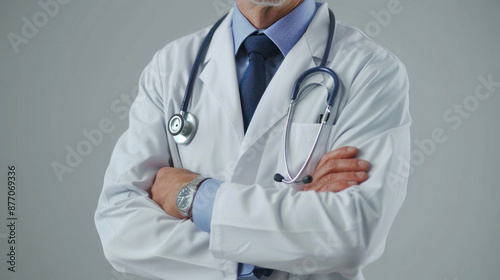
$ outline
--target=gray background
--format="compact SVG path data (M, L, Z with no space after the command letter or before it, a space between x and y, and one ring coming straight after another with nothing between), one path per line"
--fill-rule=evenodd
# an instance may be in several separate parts
M104 258L93 222L93 216L103 177L114 143L128 125L123 111L129 107L127 100L134 98L140 73L156 51L169 41L213 23L232 4L231 0L188 1L74 0L58 6L59 10L44 20L42 7L35 1L2 1L0 5L0 120L1 145L0 168L0 279L101 279L106 280L141 279L115 272ZM498 279L500 254L499 230L500 190L494 181L498 176L500 87L493 87L489 96L479 100L474 95L480 76L500 82L500 35L500 2L496 0L465 1L401 0L398 10L392 9L391 18L377 21L377 15L390 13L388 7L396 0L347 1L329 0L329 4L339 20L359 28L393 51L406 65L411 82L412 142L412 169L407 198L390 232L386 252L380 260L365 269L366 279L430 280ZM17 166L17 273L7 271L7 168L11 163ZM112 121L113 131L104 133L101 141L96 141L78 163L59 179L51 166L56 162L66 164L67 149L75 149L87 139L83 132L98 129L100 121ZM17 48L9 41L9 34L21 36L25 18L34 23L33 16L39 26ZM436 128L444 134L439 143L428 140ZM465 103L463 115L452 110Z

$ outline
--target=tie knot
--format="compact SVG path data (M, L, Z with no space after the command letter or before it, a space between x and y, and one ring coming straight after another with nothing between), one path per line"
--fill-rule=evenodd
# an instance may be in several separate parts
M247 37L244 42L244 46L249 56L252 53L257 53L263 56L265 59L279 52L278 48L271 39L270 39L264 34L255 34Z

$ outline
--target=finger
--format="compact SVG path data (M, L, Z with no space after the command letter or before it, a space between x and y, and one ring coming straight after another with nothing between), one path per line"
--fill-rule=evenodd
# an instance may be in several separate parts
M369 178L367 172L363 171L360 171L356 172L346 172L334 173L330 173L323 177L317 179L324 184L329 184L333 183L337 181L347 181L345 182L351 181L356 183L360 183L365 181Z
M339 192L344 190L350 187L357 185L359 185L354 182L346 181L338 181L333 184L325 185L324 185L316 192Z
M363 160L355 159L333 159L328 161L321 166L318 166L313 174L313 180L320 179L328 174L335 173L347 172L368 171L370 166L369 162Z
M308 185L305 189L306 191L311 190L318 192L339 192L348 188L360 184L354 181L334 181L336 182L327 183L325 184L324 182L316 184L314 187L309 187Z
M323 155L318 164L318 167L323 165L326 162L333 159L342 159L353 158L357 155L358 151L359 150L355 147L346 146L334 150L329 152L324 155Z

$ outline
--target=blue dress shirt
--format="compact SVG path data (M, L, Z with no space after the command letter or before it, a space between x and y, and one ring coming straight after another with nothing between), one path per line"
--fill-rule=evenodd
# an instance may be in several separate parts
M313 1L315 0L304 0L301 4L285 16L266 29L260 30L256 29L244 16L238 8L235 1L233 12L232 21L232 28L235 58L238 83L241 83L241 80L248 66L248 57L244 49L239 50L245 38L254 33L263 33L269 37L276 45L279 49L282 55L273 58L265 64L270 66L273 74L277 71L284 58L302 36L305 32L317 9L320 4ZM194 199L192 213L193 217L193 221L200 230L210 233L211 227L212 214L214 205L215 195L222 182L214 179L208 179L201 184ZM256 279L253 275L254 266L249 264L240 264L238 270L238 279Z
M240 50L241 45L248 36L256 32L263 33L272 40L281 51L282 56L277 56L270 61L266 61L266 66L271 66L273 74L276 72L284 58L297 42L304 33L313 17L316 11L317 7L314 0L304 0L301 4L285 16L266 29L260 30L256 29L244 16L237 7L235 2L232 20L232 26L234 49L237 75L239 84L248 66L248 58L247 54L244 50Z

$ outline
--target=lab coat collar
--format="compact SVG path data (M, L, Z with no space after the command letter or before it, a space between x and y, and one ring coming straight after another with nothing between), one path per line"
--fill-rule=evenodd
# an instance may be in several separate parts
M199 76L206 88L215 98L221 105L217 108L221 108L228 117L229 121L232 125L234 132L241 143L244 137L243 121L240 101L239 90L236 73L235 59L233 51L233 40L231 28L231 21L233 10L231 10L214 34L211 43L204 60L204 64L201 67Z

